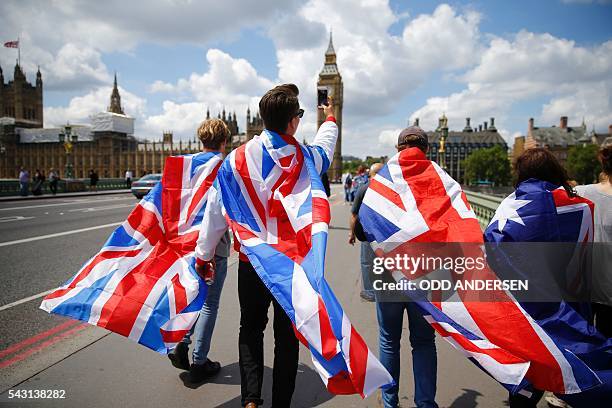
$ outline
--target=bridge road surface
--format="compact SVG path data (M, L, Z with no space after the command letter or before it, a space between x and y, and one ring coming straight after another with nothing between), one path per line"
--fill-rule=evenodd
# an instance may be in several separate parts
M184 373L172 367L167 358L106 330L47 313L38 309L43 293L56 287L73 275L86 260L98 250L117 223L124 219L137 200L127 194L110 197L82 197L78 199L59 199L0 204L0 406L55 407L240 407L240 383L237 348L239 309L237 298L237 262L235 252L231 256L210 355L211 359L221 361L223 368L219 375L207 383L192 385ZM373 351L378 355L378 331L374 304L360 301L359 247L347 245L349 208L344 202L340 186L334 186L332 199L332 222L329 233L326 276L352 321ZM507 407L505 391L444 341L438 338L438 402L440 407ZM299 369L293 403L294 407L378 407L377 394L363 400L357 396L333 396L328 393L314 369L308 351L301 346ZM405 327L402 341L400 395L402 407L413 406L412 371L408 332ZM271 372L273 357L273 333L269 322L265 339L265 357L264 406L270 406ZM9 399L9 390L62 390L63 399Z

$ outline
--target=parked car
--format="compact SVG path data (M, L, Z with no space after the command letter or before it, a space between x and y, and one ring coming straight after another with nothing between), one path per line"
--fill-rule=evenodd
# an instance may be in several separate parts
M131 192L136 198L140 199L150 192L149 191L161 180L163 174L149 174L144 176L136 181L132 182L131 187Z

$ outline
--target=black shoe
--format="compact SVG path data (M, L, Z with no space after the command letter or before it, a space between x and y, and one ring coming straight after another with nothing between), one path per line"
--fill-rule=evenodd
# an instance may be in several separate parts
M220 371L221 367L220 362L214 362L208 359L204 364L192 364L189 370L190 380L193 383L199 383L215 375Z
M189 346L185 343L179 342L175 348L168 354L168 358L169 358L173 366L179 369L184 370L189 370L190 368L188 356L188 350Z
M367 302L375 302L375 296L373 293L366 291L361 291L360 294L361 299Z

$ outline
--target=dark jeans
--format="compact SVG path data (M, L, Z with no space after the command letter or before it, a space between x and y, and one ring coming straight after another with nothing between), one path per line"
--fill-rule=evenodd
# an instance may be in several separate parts
M259 405L263 404L261 393L264 371L263 336L268 320L268 310L271 302L274 308L274 337L275 341L272 394L272 407L281 408L291 407L291 399L294 391L299 357L299 345L294 333L292 324L289 318L259 277L250 263L240 260L238 271L238 291L241 314L240 320L239 345L239 362L241 378L241 393L243 406L250 402L254 402Z
M396 408L400 402L398 396L400 373L400 342L402 334L404 312L408 314L409 338L412 349L413 375L415 386L414 399L415 405L419 408L437 408L438 406L435 401L437 374L437 357L435 343L435 333L433 328L429 325L420 312L416 303L410 302L377 302L377 317L379 325L379 349L380 361L392 376L397 385L382 390L382 401L385 408Z
M52 194L55 195L57 192L58 181L57 180L53 180L49 182L49 187Z
M612 306L606 304L598 303L593 303L592 308L595 320L595 326L599 332L608 338L612 336Z

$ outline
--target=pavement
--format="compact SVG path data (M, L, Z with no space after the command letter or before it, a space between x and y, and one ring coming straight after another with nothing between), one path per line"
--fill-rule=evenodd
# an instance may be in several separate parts
M237 261L234 253L231 257L209 358L222 362L220 375L205 384L189 384L185 373L173 368L166 357L105 330L46 313L38 309L42 296L72 276L86 260L98 250L117 223L122 221L137 201L131 196L125 194L102 197L77 197L18 203L0 203L0 344L0 406L15 407L217 407L240 407L240 379L238 366L237 337L239 322L239 308L237 300ZM333 186L332 211L326 266L326 277L353 323L375 354L378 354L378 330L374 304L360 300L359 247L347 245L349 207L341 201L340 186ZM443 340L438 339L438 403L442 408L507 407L505 390ZM376 394L363 401L359 396L334 396L328 393L314 369L307 350L301 347L296 389L292 407L379 407ZM413 381L408 331L405 327L401 353L402 369L400 395L402 407L413 406ZM273 335L270 321L265 337L265 362L264 399L269 407L273 353ZM58 390L56 399L15 398L13 394L34 396L35 390Z

